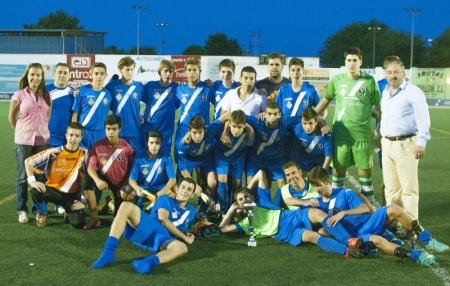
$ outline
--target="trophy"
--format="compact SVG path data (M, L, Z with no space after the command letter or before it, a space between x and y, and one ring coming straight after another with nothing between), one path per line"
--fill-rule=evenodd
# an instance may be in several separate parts
M254 218L253 211L256 207L256 205L253 201L252 203L244 203L243 206L246 211L247 209L248 214L249 226L249 231L250 237L248 242L248 246L251 247L256 247L256 240L254 234L254 224L253 226Z

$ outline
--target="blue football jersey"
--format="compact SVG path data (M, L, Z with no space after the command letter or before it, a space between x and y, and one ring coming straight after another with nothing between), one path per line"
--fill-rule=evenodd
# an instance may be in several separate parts
M68 125L71 120L71 109L74 101L74 97L73 93L74 89L70 86L66 86L65 88L57 88L53 83L46 86L46 88L50 95L52 102L52 109L50 118L48 126L50 133L50 146L59 146L64 145L65 141L65 136L66 130Z

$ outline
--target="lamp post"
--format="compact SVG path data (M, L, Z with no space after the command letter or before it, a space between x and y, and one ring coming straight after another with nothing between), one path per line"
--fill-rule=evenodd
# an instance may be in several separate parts
M373 32L373 67L375 70L375 63L376 47L376 31L381 29L381 27L377 26L372 26L368 28L368 30L372 30Z
M422 11L421 9L405 8L406 11L412 13L412 21L411 38L411 46L410 63L410 70L413 66L413 55L414 37L414 21L415 13L421 13Z
M139 33L140 23L140 11L143 10L141 11L148 9L148 6L132 6L131 9L133 10L137 10L137 55L139 55L139 37L140 31Z
M165 41L163 40L162 33L161 33L160 50L160 55L164 54L163 53L163 48ZM168 27L168 23L157 22L156 24L155 22L155 26L158 27L165 28L163 27Z

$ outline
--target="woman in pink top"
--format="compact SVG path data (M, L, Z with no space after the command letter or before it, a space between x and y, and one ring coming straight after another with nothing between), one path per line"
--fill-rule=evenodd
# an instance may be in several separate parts
M28 185L25 171L24 160L32 155L49 148L49 137L48 123L51 111L51 101L49 93L45 88L44 72L41 64L37 63L31 63L27 68L19 83L20 90L15 92L11 100L8 119L12 127L15 131L15 144L14 146L17 164L16 195L16 208L19 215L19 223L27 223L28 219L27 215L28 211L27 202L28 195L27 190ZM45 183L45 176L40 177ZM35 180L34 176L29 178L29 180Z

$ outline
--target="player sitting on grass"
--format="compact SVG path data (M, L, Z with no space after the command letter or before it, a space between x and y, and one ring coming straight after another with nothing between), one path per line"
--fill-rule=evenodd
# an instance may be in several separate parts
M80 123L70 122L66 130L66 145L45 150L26 159L25 162L25 168L28 179L28 183L32 187L31 192L32 198L38 212L36 215L36 222L38 227L44 227L48 216L47 203L50 202L62 205L69 218L69 222L75 227L79 228L83 227L85 222L84 215L84 211L85 205L79 201L81 176L86 173L84 168L87 157L87 149L80 148L79 144L83 137L83 127ZM35 180L34 172L37 174L45 174L47 179L45 184Z
M147 143L148 147L146 151L141 151L136 157L133 162L129 179L129 186L134 189L127 192L121 189L121 196L123 200L127 200L133 196L128 196L133 192L135 195L137 205L142 205L143 199L147 196L142 192L146 190L157 197L170 193L171 188L175 185L176 181L175 177L175 173L170 155L161 150L163 140L163 136L161 132L157 130L152 130L147 135Z
M248 188L239 188L235 194L235 201L223 218L219 226L221 232L239 232L249 234L249 222L248 218L244 218L236 222L231 221L238 209L244 210L244 204L256 202L257 206L253 212L254 216L254 232L257 238L262 238L271 236L277 240L286 242L294 246L298 246L302 244L311 243L315 244L324 250L344 255L348 258L353 257L362 257L363 251L354 247L349 247L345 244L328 237L323 236L318 233L313 231L312 223L322 223L314 213L318 213L318 209L312 209L308 208L293 210L282 210L276 205L270 202L270 199L260 199L270 193L266 190L267 184L264 172L260 171L254 177L258 182L258 196L254 197ZM332 228L327 228L327 231L334 233L343 227L339 225Z
M183 178L177 190L175 198L165 195L161 196L156 202L152 210L151 214L147 214L137 206L129 202L123 202L120 207L111 227L110 233L105 243L103 252L98 260L93 263L92 268L96 269L104 267L107 264L111 264L115 262L114 254L118 246L119 240L122 235L138 247L149 250L156 253L143 259L132 260L132 265L135 270L143 275L150 272L151 268L163 263L167 263L186 254L188 250L187 244L192 244L195 238L193 234L186 232L191 228L196 216L196 212L195 208L187 203L192 196L196 187L195 181L191 178Z
M424 244L426 249L440 253L449 250L448 246L443 244L431 237L430 232L424 229L420 223L397 205L386 206L376 210L373 214L369 214L369 208L355 194L352 190L345 188L332 188L330 177L326 170L320 167L314 167L309 174L309 181L320 195L318 208L324 212L331 214L327 221L330 226L340 223L345 227L351 236L359 238L352 240L351 244L356 247L362 247L365 251L369 251L373 248L378 248L388 254L397 256L402 258L407 257L416 262L424 266L428 266L435 263L435 257L424 250L415 249L407 250L399 245L389 241L380 235L396 220L402 224L406 229L414 232L419 240Z

